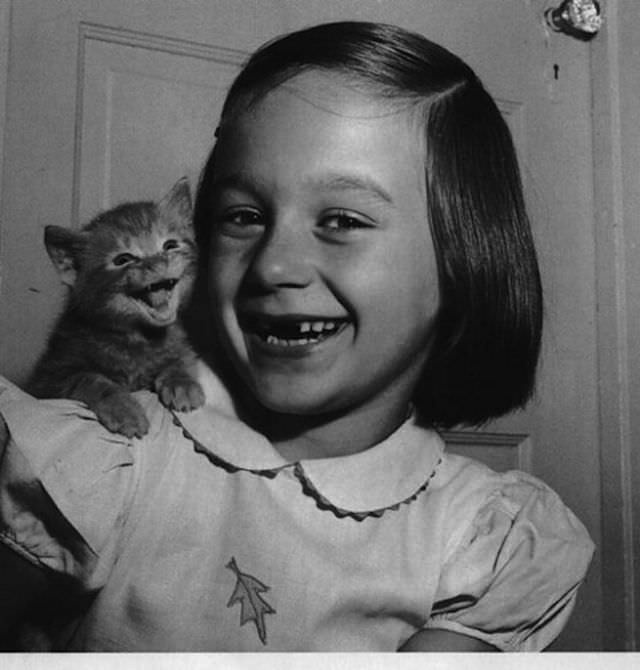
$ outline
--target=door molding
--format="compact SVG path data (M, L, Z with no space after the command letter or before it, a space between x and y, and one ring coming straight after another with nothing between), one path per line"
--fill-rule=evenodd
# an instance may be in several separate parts
M76 72L76 94L74 152L72 192L72 227L78 228L81 218L81 177L83 146L83 135L85 124L85 104L86 62L91 42L100 42L149 51L159 52L173 56L183 56L213 63L238 67L245 61L248 55L245 51L224 47L211 45L189 40L138 31L126 28L109 26L85 21L80 21L78 31L77 65Z
M6 116L7 94L9 75L8 69L9 65L10 31L11 0L0 0L0 194L2 194L4 163L4 141L6 125ZM2 243L3 225L4 217L0 213L0 246ZM3 270L2 265L0 262L0 294L2 291L2 286ZM0 197L0 204L4 199Z
M638 615L640 579L638 533L634 528L640 521L640 457L640 413L637 408L640 397L640 331L637 326L640 313L640 297L637 283L640 265L636 250L640 241L637 219L640 186L630 179L640 172L639 143L635 129L638 91L629 90L629 79L637 76L638 61L628 57L638 52L635 43L640 25L640 12L635 0L609 0L605 25L600 37L593 42L591 56L595 216L597 321L597 344L599 376L599 432L601 463L602 509L602 571L604 639L604 650L637 650L640 642Z
M531 472L532 462L532 441L529 435L518 433L501 433L478 430L451 430L442 432L442 437L446 444L447 450L466 456L474 458L489 465L497 470L514 469Z
M81 21L79 25L79 42L81 53L87 40L95 40L134 47L165 52L176 55L181 55L219 62L224 62L234 65L242 63L248 55L245 51L224 47L211 45L194 41L138 31L120 27L113 27L91 22Z

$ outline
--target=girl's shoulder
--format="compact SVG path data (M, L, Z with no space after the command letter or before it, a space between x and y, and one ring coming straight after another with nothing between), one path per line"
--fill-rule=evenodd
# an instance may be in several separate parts
M109 432L99 424L94 414L78 401L63 399L51 399L43 400L34 398L6 379L0 377L0 413L4 419L6 428L4 449L10 446L19 452L32 468L41 470L60 461L62 452L86 451L92 453L103 447L102 452L112 458L115 453L120 453L124 461L124 451L131 441L123 436Z
M544 481L529 473L514 469L501 471L495 470L479 460L448 451L445 446L431 490L438 490L440 494L466 508L483 505L492 500L509 500L515 507L534 495L550 500L559 500L558 496Z
M133 455L129 439L110 433L100 425L93 414L81 403L65 399L37 400L0 377L0 411L5 427L0 446L1 459L0 480L3 502L0 512L2 527L0 541L37 566L74 575L81 578L93 573L99 557L108 553L107 543L111 530L122 522L122 511L131 495Z
M33 563L44 564L54 570L76 573L80 576L94 572L96 560L107 560L114 549L112 540L125 523L142 477L147 477L168 462L172 452L180 450L179 433L171 414L162 406L155 394L145 391L134 393L149 418L150 428L145 438L136 439L110 432L99 423L94 413L81 402L67 399L36 399L0 376L0 487L4 502L0 508L1 540Z
M432 485L432 494L441 497L448 521L450 551L454 551L478 533L480 529L503 527L513 532L518 532L527 528L541 536L552 535L560 537L573 544L586 554L592 554L593 544L585 527L556 491L538 478L526 472L515 470L499 472L476 460L445 451Z
M105 459L132 463L140 446L167 442L167 427L175 423L171 413L162 406L156 394L146 391L140 391L133 394L147 415L151 427L143 439L133 439L117 433L110 432L99 423L94 413L79 401L62 398L36 399L0 375L0 414L4 419L4 430L31 464L39 470L50 462L68 460L73 452L87 461L87 466L106 467ZM197 378L205 391L208 408L231 417L234 413L231 398L219 379L203 362L197 362Z
M36 399L0 376L0 541L35 565L75 576L93 589L105 575L118 549L118 539L145 492L162 480L162 474L176 464L193 472L201 468L201 459L196 456L175 415L166 409L155 394L144 390L133 394L149 418L149 431L142 439L136 439L110 432L99 423L95 415L82 402L66 399ZM217 413L221 424L233 424L230 400L220 382L204 368L200 371L209 402L208 411Z
M438 500L441 524L441 568L439 586L428 627L449 630L475 637L505 651L543 649L560 632L572 609L578 587L584 578L594 550L593 542L584 526L555 491L536 477L521 471L496 472L480 462L445 452L430 493Z

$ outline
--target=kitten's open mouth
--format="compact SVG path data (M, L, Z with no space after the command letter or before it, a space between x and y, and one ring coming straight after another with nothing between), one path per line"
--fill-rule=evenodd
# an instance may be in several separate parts
M173 318L174 314L174 305L172 299L175 287L178 283L179 279L168 279L152 283L141 289L132 292L131 295L134 299L142 303L146 310L154 320L162 321L166 321L169 317Z
M345 318L330 318L323 319L311 317L305 318L270 318L254 316L247 316L242 319L242 327L245 332L258 336L264 342L271 345L285 347L298 347L316 344L342 331L350 321Z

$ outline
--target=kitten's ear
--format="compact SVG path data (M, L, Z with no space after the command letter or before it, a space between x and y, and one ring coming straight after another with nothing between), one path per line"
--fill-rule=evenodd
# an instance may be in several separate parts
M54 225L45 226L45 232L44 239L47 252L51 260L63 283L72 287L75 282L77 274L77 258L79 250L82 248L86 235L85 233Z
M164 197L159 203L159 207L166 210L171 215L179 220L184 224L191 225L192 215L193 211L191 194L188 180L186 176L180 179Z

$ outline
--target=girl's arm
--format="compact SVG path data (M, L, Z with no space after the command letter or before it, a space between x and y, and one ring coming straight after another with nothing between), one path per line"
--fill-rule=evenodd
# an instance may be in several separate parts
M399 650L401 652L485 652L498 651L496 648L478 639L461 634L445 630L431 629L426 630L422 630L412 636Z

